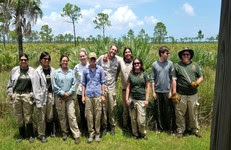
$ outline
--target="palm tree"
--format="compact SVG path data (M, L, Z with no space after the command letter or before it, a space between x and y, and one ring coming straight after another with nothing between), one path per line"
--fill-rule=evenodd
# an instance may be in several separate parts
M43 14L41 9L40 6L41 3L40 0L6 0L8 4L9 10L12 17L13 18L12 23L15 27L16 33L17 31L18 39L17 38L18 43L19 55L23 53L23 34L30 34L31 30L31 25L36 23L38 17L42 17Z

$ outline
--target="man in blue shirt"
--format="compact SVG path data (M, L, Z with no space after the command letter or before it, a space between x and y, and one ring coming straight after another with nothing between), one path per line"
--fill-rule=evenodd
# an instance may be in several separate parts
M100 66L96 65L96 61L97 57L95 53L91 52L89 55L89 63L90 65L85 69L84 70L82 76L82 101L84 105L85 103L85 113L87 120L88 129L89 135L88 143L92 143L94 136L96 142L100 142L100 129L102 108L102 104L105 100L104 94L105 90L105 77L103 68Z

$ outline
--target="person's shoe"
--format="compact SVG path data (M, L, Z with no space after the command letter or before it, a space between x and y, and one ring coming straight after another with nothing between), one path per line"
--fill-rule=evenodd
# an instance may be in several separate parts
M34 142L34 138L32 136L29 138L29 142L32 143Z
M106 135L107 131L107 129L103 129L101 136L102 137Z
M87 142L90 144L93 142L93 138L91 137L89 137Z
M100 142L100 136L95 136L95 140L96 142Z
M148 137L146 135L142 137L144 140L148 140Z
M133 135L132 138L137 140L138 138L139 140L139 136Z
M115 135L115 128L111 128L110 134L113 136Z
M16 141L18 142L22 142L23 139L25 139L21 136L19 136Z
M41 139L42 144L43 143L46 143L47 141L46 137L44 135Z
M66 133L62 133L62 137L63 141L67 140L67 134Z
M179 138L183 138L183 133L177 133L177 137Z
M198 131L196 131L192 133L196 136L196 137L201 138L202 136L200 132Z
M75 138L75 144L79 144L80 142L80 138L78 137L79 138Z

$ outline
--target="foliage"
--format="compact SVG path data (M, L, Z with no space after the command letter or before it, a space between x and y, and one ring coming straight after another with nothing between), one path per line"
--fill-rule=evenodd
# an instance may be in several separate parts
M204 37L204 35L200 29L198 32L198 34L197 38L201 41L201 39L205 38Z
M60 15L64 17L66 16L70 18L71 20L71 22L68 22L73 24L74 37L75 47L76 45L76 38L75 27L75 23L77 23L77 22L81 17L82 16L80 12L80 8L78 6L68 3L67 3L63 9L63 13Z
M111 21L109 19L109 15L104 13L98 13L98 14L93 21L93 23L95 23L96 24L95 29L99 29L103 31L103 37L105 37L105 33L106 27L112 26L111 25Z
M52 33L52 27L51 29L48 25L44 25L41 27L41 31L39 33L41 37L42 41L47 43L52 41L53 34Z
M159 43L164 42L165 38L165 37L167 34L167 32L165 24L161 22L158 22L154 28L154 39L156 42L157 43L161 44Z

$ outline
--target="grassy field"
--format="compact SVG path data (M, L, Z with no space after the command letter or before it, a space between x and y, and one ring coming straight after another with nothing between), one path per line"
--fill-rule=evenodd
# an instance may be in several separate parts
M211 116L213 104L215 75L216 61L217 43L183 43L179 44L163 44L169 46L171 50L170 58L174 63L179 62L178 53L183 47L187 46L195 51L195 56L193 60L202 66L205 81L199 86L200 101L199 116L203 138L197 138L194 136L187 136L181 139L174 136L171 136L165 133L157 134L151 130L148 130L148 141L132 139L130 134L124 133L118 126L116 129L116 137L111 137L109 133L106 137L103 137L100 143L93 142L91 145L87 144L87 137L81 137L81 145L75 145L71 137L65 142L59 137L52 139L48 137L48 143L42 144L37 140L31 144L27 141L23 141L22 143L17 143L16 140L18 133L17 127L14 115L12 113L12 108L7 102L6 87L9 77L9 71L16 65L18 65L18 59L17 44L7 44L5 48L0 44L0 121L0 150L23 149L99 149L157 149L164 150L177 149L182 150L186 149L189 150L193 149L198 150L205 150L209 149L210 127ZM46 44L42 43L32 44L24 44L24 51L28 54L30 59L29 64L36 68L39 64L38 60L39 56L42 51L48 51L51 55L52 60L50 65L55 68L59 68L59 58L61 53L69 53L71 59L70 64L70 68L73 68L78 62L78 51L81 47L85 47L88 51L94 51L99 55L103 54L107 51L109 43L105 42L101 42L94 44L80 44L77 48L73 48L73 45L69 44ZM140 57L144 62L145 68L149 74L151 70L151 65L153 61L158 59L158 53L157 48L162 45L145 44L136 40L135 42L119 44L120 50L118 55L122 56L123 47L128 46L132 48L135 57ZM117 83L117 100L118 104L116 107L116 111L117 125L121 124L122 117L121 94L121 84L120 79ZM149 115L147 117L149 128L152 129L153 105L152 106L152 100L147 110Z
M112 150L117 149L133 149L133 150L137 149L150 150L150 149L155 150L173 150L171 149L178 150L205 150L209 149L209 144L210 130L208 127L204 127L201 129L203 136L202 138L198 138L192 135L183 137L185 138L180 139L175 136L168 135L167 133L163 133L157 134L153 131L148 130L148 140L136 140L132 138L130 134L123 132L118 126L116 129L116 135L112 137L109 133L104 137L102 138L100 143L96 143L95 141L91 144L87 144L87 137L81 136L81 142L79 145L75 145L73 140L70 135L67 141L62 141L61 137L51 138L49 137L47 143L42 143L36 139L34 143L29 143L27 139L20 143L16 142L17 133L17 126L13 115L9 114L9 115L0 121L0 149L3 150L35 150L33 149L40 150L52 150L50 149L56 150L60 149L64 150L69 149L67 150L76 149L85 150L92 149L96 150L97 149L108 149Z

